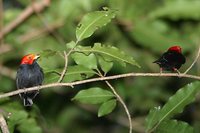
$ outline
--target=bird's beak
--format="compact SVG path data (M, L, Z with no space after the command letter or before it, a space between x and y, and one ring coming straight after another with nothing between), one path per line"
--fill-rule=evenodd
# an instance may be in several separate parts
M38 53L34 58L34 60L36 60L41 57L40 56Z

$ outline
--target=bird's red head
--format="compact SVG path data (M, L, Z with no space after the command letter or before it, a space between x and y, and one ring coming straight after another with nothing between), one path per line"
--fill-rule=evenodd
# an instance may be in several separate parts
M40 56L36 54L27 54L29 55L25 55L22 59L20 64L28 64L29 65L34 64L32 63L40 57Z
M183 52L181 50L181 47L179 46L173 46L169 48L168 51L174 51L179 53Z

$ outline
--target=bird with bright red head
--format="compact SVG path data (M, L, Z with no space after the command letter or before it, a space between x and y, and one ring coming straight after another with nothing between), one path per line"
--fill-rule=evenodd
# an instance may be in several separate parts
M35 86L41 85L43 81L44 77L43 71L42 69L37 62L37 59L41 56L34 54L27 54L29 55L25 55L22 59L19 67L17 72L16 81L17 89L24 89ZM33 91L21 93L20 95L21 99L23 99L24 106L32 106L33 102L32 100L34 99L39 92L38 89L37 91Z
M171 71L177 71L179 73L178 69L184 64L186 60L183 54L182 53L181 47L179 46L173 46L171 47L164 53L162 55L159 59L153 62L154 63L158 64L160 66L160 70L162 73L162 70Z

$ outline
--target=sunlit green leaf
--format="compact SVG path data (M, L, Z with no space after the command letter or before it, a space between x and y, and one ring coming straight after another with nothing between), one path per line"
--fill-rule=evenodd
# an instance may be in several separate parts
M99 43L95 43L93 47L92 48L90 47L79 47L78 46L77 51L84 52L88 53L89 52L101 55L106 61L115 61L119 62L123 67L124 65L125 67L126 63L140 67L137 63L133 58L134 57L128 56L130 55L124 54L126 53L113 46L110 46L102 45Z
M94 87L89 89L79 91L76 95L72 100L76 100L83 103L92 104L97 104L102 103L114 97L114 94L107 90L104 90L98 87Z
M182 88L178 90L176 94L175 94L171 97L170 97L168 102L164 105L160 111L156 113L155 117L152 117L151 123L148 128L149 129L156 125L156 127L160 125L159 124L165 120L166 120L177 114L182 112L185 106L193 102L195 99L196 94L199 92L200 88L200 82L197 81L189 84Z
M70 42L66 44L67 49L71 49L75 47L76 45L77 44L73 41Z
M116 105L116 100L114 99L112 100L110 100L103 103L100 107L98 111L98 117L101 117L110 113L115 109Z
M82 53L74 53L71 55L74 60L76 63L76 64L85 66L87 68L93 69L97 69L97 63L96 56L92 53L88 55L86 55Z
M160 112L160 107L153 107L155 108L151 109L147 117L146 116L146 121L145 125L146 127L146 131L147 131L152 128L155 124L156 123L156 119L158 116L159 110Z
M81 21L78 25L77 29L76 30L76 37L78 41L80 41L85 38L90 37L97 29L102 27L103 26L104 26L111 21L111 19L115 17L115 11L111 10L106 10L108 11L97 11L89 13L84 16Z
M163 121L155 131L157 133L194 133L194 131L193 127L192 127L188 124L185 122L173 120L166 120L168 121Z
M105 72L103 73L107 73L113 66L113 62L111 61L106 61L103 57L99 56L98 57L98 61L102 70Z

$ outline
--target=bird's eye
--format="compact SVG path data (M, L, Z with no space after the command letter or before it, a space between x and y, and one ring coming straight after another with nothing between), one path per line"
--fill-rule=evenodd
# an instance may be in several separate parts
M28 58L29 59L31 59L30 55Z

